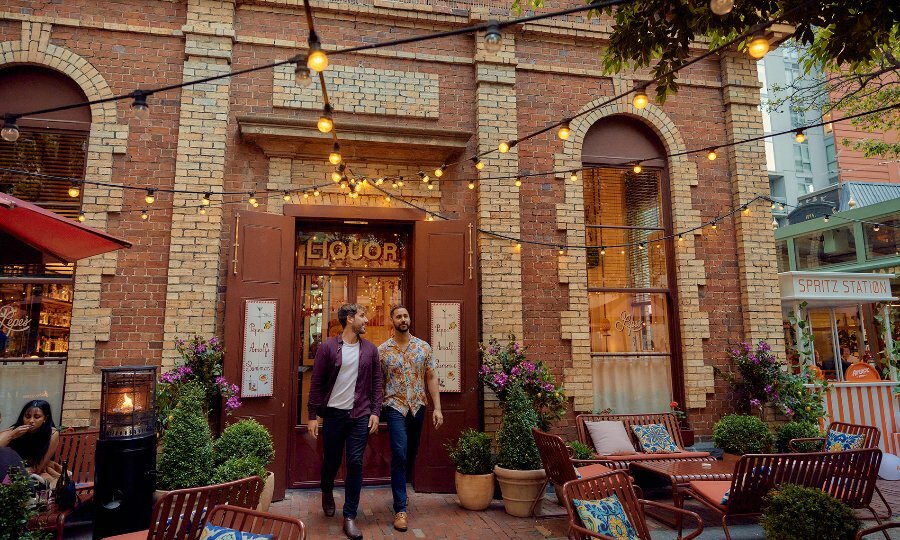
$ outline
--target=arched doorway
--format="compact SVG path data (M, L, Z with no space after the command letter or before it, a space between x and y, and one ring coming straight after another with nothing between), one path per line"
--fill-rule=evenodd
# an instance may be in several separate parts
M683 379L681 371L673 243L671 207L664 146L654 131L638 119L622 114L601 119L588 130L582 148L586 236L589 320L595 409L611 409L617 413L642 413L668 410L671 399L683 402Z

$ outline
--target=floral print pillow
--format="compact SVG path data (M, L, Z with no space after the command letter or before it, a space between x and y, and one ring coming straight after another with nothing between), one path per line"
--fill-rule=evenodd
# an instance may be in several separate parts
M631 427L637 437L641 447L644 452L653 454L660 453L674 453L679 451L678 447L663 424L651 424L647 425L636 425Z
M862 449L865 438L863 434L854 435L833 430L829 430L826 441L825 448L827 452L835 452Z
M585 500L573 499L574 506L585 528L593 532L612 537L618 540L637 540L638 536L636 530L630 522L620 501L614 494L609 497L598 500Z

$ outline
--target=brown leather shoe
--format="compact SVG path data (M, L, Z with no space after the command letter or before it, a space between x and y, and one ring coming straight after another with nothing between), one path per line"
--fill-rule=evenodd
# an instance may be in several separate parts
M328 492L322 491L322 506L325 516L331 517L335 515L335 500L334 502L333 492L328 491Z
M395 514L394 519L393 525L396 530L403 532L407 531L408 527L408 517L406 512L399 512Z
M364 537L361 532L357 526L354 518L344 518L343 533L351 540L360 540Z

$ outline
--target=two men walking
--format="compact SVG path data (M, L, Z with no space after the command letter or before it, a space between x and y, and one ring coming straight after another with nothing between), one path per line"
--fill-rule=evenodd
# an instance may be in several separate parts
M438 382L431 348L426 342L409 334L410 318L408 310L402 306L395 306L390 313L395 335L379 347L361 337L368 322L364 307L356 304L345 304L338 310L338 317L343 329L341 334L322 343L316 352L308 403L309 414L308 429L313 438L323 435L324 457L321 469L322 507L327 517L335 514L333 491L335 477L345 453L347 460L343 514L345 535L353 540L362 538L356 519L362 483L362 459L369 435L377 432L383 404L390 435L392 453L391 472L395 529L404 531L408 529L406 480L413 469L424 422L427 389L435 406L431 421L436 429L443 423Z

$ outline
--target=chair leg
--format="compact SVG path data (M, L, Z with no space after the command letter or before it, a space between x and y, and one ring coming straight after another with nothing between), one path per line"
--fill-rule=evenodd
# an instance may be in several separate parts
M549 482L550 481L545 479L542 485L538 495L530 508L529 517L534 517L537 508L543 501L545 497L545 492Z
M867 507L870 512L872 513L875 520L878 525L880 525L883 523L881 518L878 515L874 508L871 505ZM890 540L890 536L888 534L886 530L883 530L882 533L885 537L886 540Z
M883 519L889 519L892 517L893 513L892 509L890 505L879 488L876 485L875 492L881 500L887 511L887 514L883 516L879 516Z
M727 521L728 517L727 513L722 516L722 523L725 536L726 540L731 540L730 531L729 532Z

